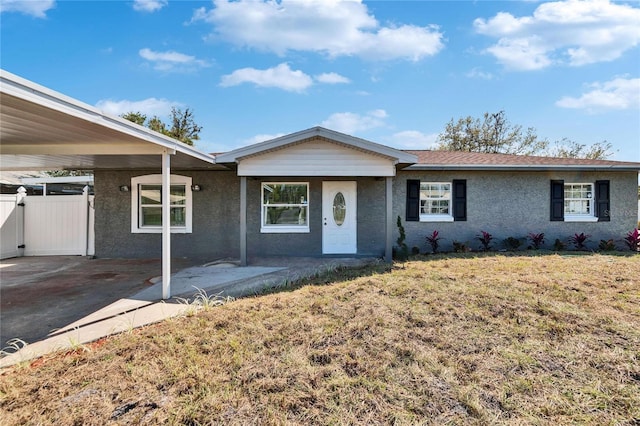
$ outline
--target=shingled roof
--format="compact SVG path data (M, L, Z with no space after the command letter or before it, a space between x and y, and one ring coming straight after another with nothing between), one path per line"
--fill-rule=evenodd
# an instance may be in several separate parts
M640 163L606 160L600 160L517 155L505 154L497 154L451 151L415 150L404 151L418 157L418 162L405 168L405 170L438 170L447 169L470 170L511 170L520 169L539 170L562 169L603 170L609 169L633 171L640 171Z

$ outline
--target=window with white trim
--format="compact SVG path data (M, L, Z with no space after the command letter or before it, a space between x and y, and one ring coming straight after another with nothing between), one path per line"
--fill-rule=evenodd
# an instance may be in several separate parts
M584 219L589 220L592 218L596 220L594 213L594 191L593 184L589 183L564 183L564 214L565 220L577 220Z
M296 233L309 232L309 184L305 182L264 182L261 187L262 197L261 232L266 233Z
M447 182L420 182L420 221L453 221L451 198L451 183Z
M131 233L162 233L162 175L156 174L135 177L131 179L131 200L132 204ZM191 187L193 178L177 175L170 175L170 224L172 233L192 233L192 194Z

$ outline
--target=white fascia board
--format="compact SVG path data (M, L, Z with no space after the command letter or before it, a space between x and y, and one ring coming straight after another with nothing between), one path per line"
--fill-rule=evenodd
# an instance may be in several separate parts
M388 157L394 159L396 163L405 163L409 164L417 162L417 156L396 149L320 127L316 127L287 135L234 150L227 153L221 154L216 157L216 163L236 163L243 158L276 149L314 137L323 137L358 149Z
M213 156L199 151L192 147L120 117L110 115L92 106L13 74L0 68L0 92L22 99L26 101L52 109L66 114L137 138L142 141L157 145L170 150L173 155L177 151L209 163L214 164L215 160Z
M596 165L483 165L436 165L414 164L402 169L404 171L443 171L452 170L475 171L547 171L560 170L583 171L605 171L609 170L616 171L633 171L640 172L640 165L637 167L626 165L604 165L600 166Z

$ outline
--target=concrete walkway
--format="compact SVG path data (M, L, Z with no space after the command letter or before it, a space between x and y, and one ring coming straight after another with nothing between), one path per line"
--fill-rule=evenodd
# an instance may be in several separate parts
M120 299L100 309L49 334L47 338L27 345L13 353L0 359L0 368L27 361L55 351L74 349L82 345L113 334L119 333L193 311L194 307L193 301L200 295L227 297L239 297L261 293L270 288L281 286L318 273L329 272L340 266L355 267L378 261L374 259L334 258L330 259L316 258L261 258L249 260L251 266L238 267L236 262L218 262L187 268L172 274L171 287L172 298L161 302L162 286L160 277L155 277L151 281L156 283L128 297Z

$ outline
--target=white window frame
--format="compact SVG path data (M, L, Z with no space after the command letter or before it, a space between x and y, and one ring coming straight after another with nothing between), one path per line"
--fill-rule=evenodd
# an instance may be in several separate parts
M310 217L309 186L309 182L262 182L260 189L261 229L261 233L310 233L309 219ZM295 204L264 204L264 191L265 185L305 185L307 189L306 202ZM306 225L270 225L265 223L265 206L278 206L282 207L293 206L291 207L302 206L306 207Z
M453 208L452 196L453 186L453 182L442 182L420 181L419 213L420 221L423 222L453 222L454 220L452 208ZM422 194L422 185L449 185L449 195L448 199L449 205L449 213L445 214L440 214L422 213L422 203L423 199ZM432 198L427 198L427 200L432 200ZM442 198L439 200L444 200L447 198Z
M596 222L599 220L595 215L595 184L591 182L568 182L564 184L563 188L563 192L564 204L569 200L585 201L589 201L590 209L590 213L568 213L564 210L564 206L563 204L564 222ZM565 195L567 186L571 186L573 185L578 186L576 185L582 186L589 185L591 188L591 198L572 198L568 199Z
M153 174L134 177L131 180L131 233L162 233L162 226L140 226L140 185L162 185L162 174ZM170 179L170 185L185 185L185 226L171 226L171 233L192 233L192 192L191 188L192 184L192 178L187 176L175 175L171 174Z

